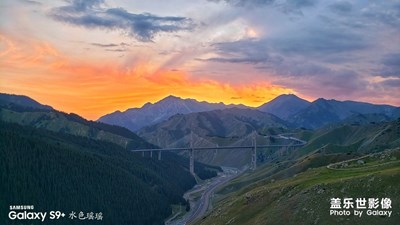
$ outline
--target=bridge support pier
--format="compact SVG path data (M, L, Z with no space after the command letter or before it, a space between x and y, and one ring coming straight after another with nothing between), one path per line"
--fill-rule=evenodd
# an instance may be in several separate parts
M192 148L190 151L190 157L189 155L190 160L189 165L190 169L190 173L194 176L195 176L194 169L194 151Z
M252 150L251 157L251 164L252 170L255 170L257 165L256 166L257 162L257 151L255 146Z
M252 170L255 170L257 165L257 148L256 137L256 133L254 133L253 142L253 146L251 154L251 164Z
M143 158L145 154L144 153L146 152L142 151L142 156Z
M159 151L158 154L158 160L161 160L161 151Z
M153 155L153 151L150 151L150 157L151 159Z

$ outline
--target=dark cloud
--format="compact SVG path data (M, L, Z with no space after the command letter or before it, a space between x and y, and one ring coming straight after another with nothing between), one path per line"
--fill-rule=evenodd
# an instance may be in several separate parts
M125 52L128 50L126 49L106 49L106 51L113 52Z
M250 0L252 1L246 0L207 0L209 1L219 3L217 2L222 2L222 1L234 6L240 7L249 6L262 6L274 4L275 0Z
M107 44L95 43L91 43L91 45L99 47L103 47L106 48L111 47L115 47L120 46L118 44L114 44L110 43L112 44Z
M303 16L302 8L311 7L311 6L315 6L317 2L317 0L288 0L284 1L272 0L209 0L207 1L219 3L220 2L226 2L226 3L235 7L244 7L252 9L262 7L267 7L274 8L285 14L292 15Z
M397 29L398 31L400 28L400 2L398 1L378 1L373 4L369 5L368 7L363 10L362 16L368 20L370 24L382 23L393 27Z
M213 45L214 49L219 56L211 58L206 59L202 59L202 61L209 61L225 63L243 63L248 64L273 63L277 63L281 61L281 58L276 56L271 56L268 52L269 50L268 46L261 43L257 40L251 39L232 42L217 43Z
M340 2L336 2L330 5L329 4L329 9L335 13L340 14L347 14L351 12L353 7L351 3L346 1L338 1Z
M38 5L43 5L41 2L32 0L20 0L21 2L31 5L35 5L40 6Z
M381 61L382 67L381 72L380 70L378 75L379 75L383 77L400 77L400 53L391 53L393 54L388 54L383 57Z
M389 80L382 81L380 84L386 87L396 88L400 88L400 79L387 79Z
M172 16L162 17L147 13L139 14L131 13L122 8L106 8L104 0L73 0L69 5L61 7L53 8L50 13L50 17L58 21L88 28L96 28L112 30L119 30L125 32L129 35L141 41L147 42L152 40L156 34L163 33L171 33L186 30L190 30L194 28L194 25L191 19L184 17L178 17Z
M122 42L120 44L110 43L106 44L98 43L89 43L93 46L94 46L106 49L105 50L105 51L114 52L125 52L129 49L126 47L130 46L129 44Z
M316 62L320 62L332 64L339 64L358 60L353 56L354 52L368 48L370 44L363 36L345 29L313 28L307 28L299 32L277 38L253 39L249 39L232 42L218 43L211 45L219 56L202 60L226 63L267 64L260 67L278 67L285 59L289 59L293 57L299 57Z
M341 29L338 27L330 28L332 27L319 27L315 28L307 28L302 31L302 33L293 34L293 35L273 40L273 43L279 51L286 53L293 53L305 56L315 56L319 57L328 55L329 54L334 54L346 52L353 52L357 50L365 49L370 46L367 40L360 34L351 31L347 29Z
M299 8L315 6L317 2L317 0L287 0L286 3Z
M218 3L219 2L225 2L231 5L239 7L243 7L252 6L250 7L259 6L268 6L272 5L277 6L290 6L299 8L313 6L316 4L317 0L288 0L284 1L268 0L207 0L209 1Z
M199 59L197 60L204 61L209 61L225 63L237 63L254 64L263 63L269 58L264 58L248 57L244 57L238 58L240 57L235 58L233 57L229 58L217 57L211 57L213 58L203 59Z

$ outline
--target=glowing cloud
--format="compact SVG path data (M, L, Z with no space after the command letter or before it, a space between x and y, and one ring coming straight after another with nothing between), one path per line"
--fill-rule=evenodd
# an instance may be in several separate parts
M43 103L51 105L62 111L77 113L89 119L96 119L102 115L117 110L122 110L133 107L139 107L148 102L155 102L168 95L174 95L186 98L194 98L202 101L244 104L251 106L257 106L283 93L293 93L293 90L270 84L264 81L256 81L240 85L233 85L212 80L199 78L191 78L190 74L181 71L161 70L154 73L150 71L157 66L138 64L128 68L122 68L114 62L104 62L96 64L75 61L61 54L51 44L39 42L19 43L1 35L2 50L0 54L0 65L2 69L2 77L0 85L2 92L24 94L32 97ZM27 49L27 45L32 46Z

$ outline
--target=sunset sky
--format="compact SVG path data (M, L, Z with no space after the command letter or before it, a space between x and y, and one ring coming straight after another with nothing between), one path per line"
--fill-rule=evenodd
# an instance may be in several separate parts
M364 1L280 0L131 0L62 0L58 1L22 0L1 0L0 5L0 92L27 95L44 104L48 104L59 110L76 113L93 120L113 111L142 106L145 102L155 102L168 95L173 95L212 102L239 103L251 106L258 106L281 94L292 93L309 100L320 98L362 101L400 106L400 1Z

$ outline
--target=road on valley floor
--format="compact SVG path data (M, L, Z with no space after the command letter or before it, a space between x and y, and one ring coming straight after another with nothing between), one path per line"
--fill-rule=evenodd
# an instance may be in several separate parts
M203 217L207 211L211 197L215 190L241 174L241 172L237 172L236 174L232 174L228 176L218 178L207 187L201 196L200 200L198 202L195 206L192 214L184 220L184 224L189 224L194 221Z

